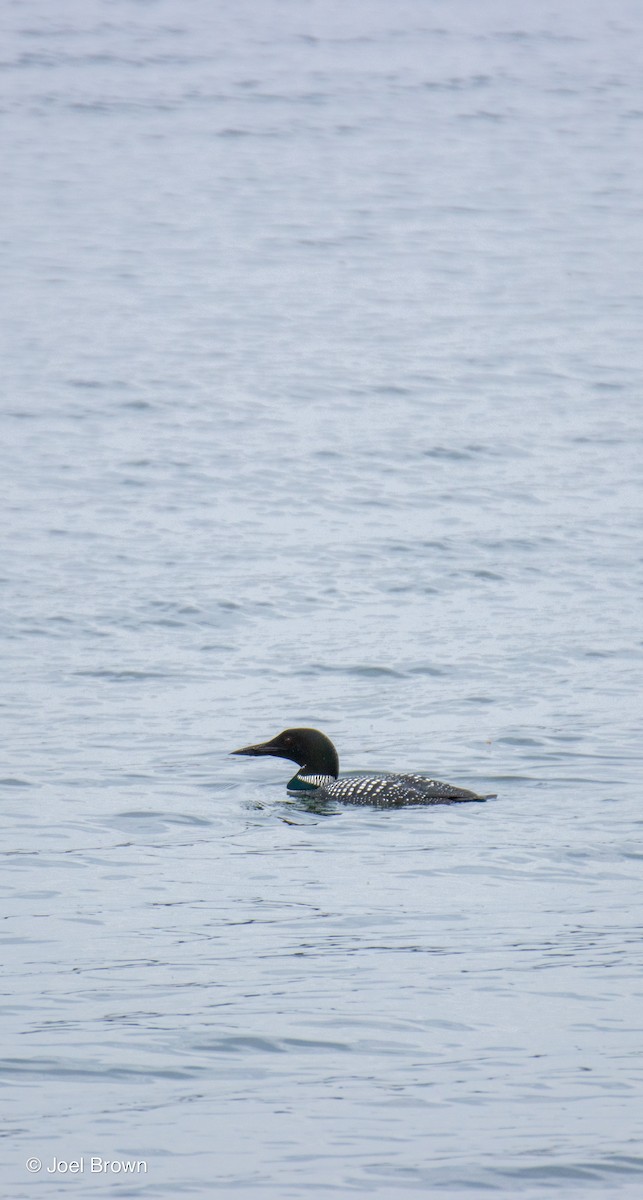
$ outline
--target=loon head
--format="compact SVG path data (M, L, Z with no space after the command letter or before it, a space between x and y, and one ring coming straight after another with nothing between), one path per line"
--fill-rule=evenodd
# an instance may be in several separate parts
M292 728L284 731L266 743L248 746L231 753L240 755L257 756L274 756L287 759L296 763L300 768L298 776L315 776L337 779L339 771L338 755L330 739L317 730L308 728Z

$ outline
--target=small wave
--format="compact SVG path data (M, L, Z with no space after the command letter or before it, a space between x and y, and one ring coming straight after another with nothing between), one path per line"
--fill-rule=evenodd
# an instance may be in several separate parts
M61 1078L132 1079L156 1078L163 1079L190 1079L202 1073L201 1068L167 1068L139 1067L120 1065L108 1067L100 1063L93 1064L82 1061L75 1063L54 1058L30 1059L11 1058L0 1061L0 1075L32 1077Z
M132 669L125 669L121 670L96 668L97 669L85 669L74 672L75 676L103 679L118 682L141 681L152 679L166 678L171 677L173 673L168 671L139 671Z
M374 677L381 677L404 678L405 672L381 665L360 664L347 666L314 663L308 668L302 669L298 674L335 674L369 678Z

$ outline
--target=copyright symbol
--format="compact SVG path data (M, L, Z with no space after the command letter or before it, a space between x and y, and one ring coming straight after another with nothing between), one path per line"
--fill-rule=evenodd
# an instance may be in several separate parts
M26 1163L26 1167L29 1172L36 1173L40 1171L42 1167L42 1163L40 1159L36 1157L33 1157L28 1159Z

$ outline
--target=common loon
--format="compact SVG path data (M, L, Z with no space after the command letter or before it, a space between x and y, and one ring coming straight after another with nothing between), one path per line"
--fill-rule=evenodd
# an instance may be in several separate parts
M295 728L285 730L270 741L236 750L234 754L252 756L274 756L290 760L298 764L299 770L287 785L289 792L309 793L317 798L362 805L391 806L422 804L446 804L465 801L482 801L488 798L447 783L440 782L422 774L410 773L356 773L339 778L339 762L336 749L328 737L315 729Z

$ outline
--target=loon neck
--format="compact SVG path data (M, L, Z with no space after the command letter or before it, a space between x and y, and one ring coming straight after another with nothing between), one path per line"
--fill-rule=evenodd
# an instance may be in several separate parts
M312 773L309 768L302 768L289 782L286 788L290 791L314 791L322 787L328 786L335 781L336 776L330 774Z

